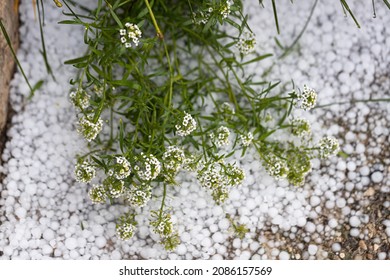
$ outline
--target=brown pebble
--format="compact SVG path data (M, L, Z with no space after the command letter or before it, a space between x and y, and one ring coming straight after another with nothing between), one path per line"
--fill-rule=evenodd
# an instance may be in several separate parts
M377 251L379 249L380 245L376 244L374 244L373 248L374 246L374 251Z
M365 242L363 241L365 240L360 240L359 243L359 248L361 248L363 250L367 250L367 246Z
M370 187L364 192L364 196L368 196L369 197L374 195L375 193L375 192L374 188Z

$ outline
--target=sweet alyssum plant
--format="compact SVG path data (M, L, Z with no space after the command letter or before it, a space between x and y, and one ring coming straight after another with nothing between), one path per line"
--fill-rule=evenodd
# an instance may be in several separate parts
M306 85L288 90L276 83L259 80L257 74L246 74L246 67L267 58L270 54L259 54L255 35L249 26L240 1L213 0L209 1L192 0L182 1L116 0L99 0L95 11L88 11L87 16L76 12L81 5L72 6L67 0L63 2L70 12L66 14L71 18L61 23L82 25L85 29L84 42L87 47L85 55L66 62L79 69L79 75L72 80L73 89L69 98L77 109L77 130L88 143L90 150L87 154L79 156L75 169L76 180L88 184L89 196L93 203L126 203L133 209L145 206L150 199L161 199L161 207L150 212L150 225L168 251L179 245L179 237L171 218L171 212L165 198L172 188L181 185L176 176L180 172L191 172L196 174L200 187L206 190L218 205L228 200L230 189L241 185L245 177L245 171L231 157L239 150L244 157L247 151L257 151L260 160L266 171L276 179L286 179L294 186L302 186L311 168L311 158L327 158L339 150L337 139L326 137L315 143L311 134L309 122L302 118L294 118L293 110L309 110L315 106L317 95L315 91ZM116 230L118 237L124 240L131 238L137 230L135 219L136 211L131 211L118 218ZM156 188L162 188L162 197L156 197ZM285 137L274 137L282 132Z

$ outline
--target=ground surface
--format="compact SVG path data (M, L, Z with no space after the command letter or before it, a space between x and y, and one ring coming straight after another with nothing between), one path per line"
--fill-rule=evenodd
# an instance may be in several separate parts
M258 40L258 53L275 53L275 57L253 68L259 75L273 65L269 78L287 81L293 79L297 85L308 84L319 92L318 105L329 105L301 115L311 119L313 134L337 136L346 157L335 157L327 161L313 161L313 170L304 187L298 189L268 177L254 155L243 159L237 158L247 172L247 178L243 185L232 192L229 200L223 207L215 206L208 194L197 185L194 178L183 176L181 188L172 189L170 201L182 243L174 252L166 252L158 242L158 237L148 230L148 210L158 207L159 200L152 201L138 216L139 227L136 237L124 243L115 237L115 220L126 208L120 205L102 206L93 205L87 198L87 187L74 183L73 172L76 154L85 148L85 143L74 130L75 114L68 100L69 80L74 74L74 69L62 66L62 61L80 55L82 30L54 24L60 16L60 11L51 6L47 8L46 38L50 59L56 74L56 82L47 77L39 50L39 31L37 23L33 24L33 13L29 3L21 3L22 25L20 29L22 42L19 55L26 72L33 80L46 79L43 90L30 101L26 100L28 89L19 74L15 76L11 93L12 105L15 111L8 134L8 141L2 156L4 179L1 186L0 211L0 259L36 259L49 258L74 259L258 259L390 259L390 161L389 134L390 102L362 102L362 100L388 98L390 86L390 27L390 12L378 1L376 18L372 17L371 4L366 1L354 1L350 4L362 27L357 29L350 17L345 18L337 1L331 4L318 3L308 28L292 52L281 60L277 58L282 52L272 39L276 34L271 7L259 8L256 1L245 1L252 14L252 26ZM303 27L314 0L278 7L282 35L278 37L282 44L289 45ZM251 231L241 240L232 234L226 213L248 226Z

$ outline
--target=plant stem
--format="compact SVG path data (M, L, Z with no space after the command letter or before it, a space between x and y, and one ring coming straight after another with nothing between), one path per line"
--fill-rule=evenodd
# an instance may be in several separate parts
M160 29L156 20L153 12L151 8L150 4L148 0L144 0L144 1L146 5L152 20L154 26L157 32L157 37L161 39L165 38L164 37L163 34Z

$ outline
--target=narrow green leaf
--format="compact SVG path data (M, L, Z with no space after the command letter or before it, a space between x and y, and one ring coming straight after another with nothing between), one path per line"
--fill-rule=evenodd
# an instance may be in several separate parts
M273 56L272 54L264 54L266 55L259 56L254 59L253 59L249 61L247 61L243 63L241 63L241 66L250 64L256 62L260 61L266 58Z
M0 26L2 33L5 38L7 44L11 51L13 57L27 84L30 90L30 96L33 96L34 92L33 88L32 88L26 75L18 59L14 49L10 38L7 32L3 23L2 19L0 17Z

